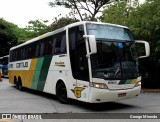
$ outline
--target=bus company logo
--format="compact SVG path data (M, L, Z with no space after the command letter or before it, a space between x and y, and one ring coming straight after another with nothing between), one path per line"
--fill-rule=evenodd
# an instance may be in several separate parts
M108 84L118 84L117 81L109 81Z
M55 62L55 66L58 66L65 67L65 66L64 62L60 62L62 61L58 62Z
M28 62L19 62L21 63L16 63L16 68L24 68L28 67Z
M74 90L72 88L71 90L77 98L80 98L81 96L81 92L86 88L80 87L75 87Z
M9 64L9 68L13 68L13 64Z

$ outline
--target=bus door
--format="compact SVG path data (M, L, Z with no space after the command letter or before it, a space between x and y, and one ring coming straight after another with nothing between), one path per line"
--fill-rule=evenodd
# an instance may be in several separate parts
M81 101L88 101L89 93L89 76L88 63L86 55L87 55L86 51L86 47L85 42L83 36L84 34L83 25L81 25L69 29L69 48L70 58L72 74L73 78L71 83L70 85L72 92L71 94L75 96L72 97L75 98Z

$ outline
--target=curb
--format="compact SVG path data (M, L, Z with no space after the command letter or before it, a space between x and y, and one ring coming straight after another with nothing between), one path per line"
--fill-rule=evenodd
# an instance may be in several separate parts
M160 89L142 89L141 92L144 93L160 93Z

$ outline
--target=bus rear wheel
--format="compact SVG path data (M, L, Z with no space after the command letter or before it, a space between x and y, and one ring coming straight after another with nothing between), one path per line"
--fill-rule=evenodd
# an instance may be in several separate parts
M61 103L65 104L69 102L69 100L67 96L67 90L63 82L60 82L57 86L56 90L56 94L57 98Z
M18 80L16 84L16 88L21 91L23 91L23 88L21 78L18 78Z
M22 83L20 82L18 82L18 89L21 91L23 91Z
M17 80L15 84L16 85L16 89L19 89L19 85Z

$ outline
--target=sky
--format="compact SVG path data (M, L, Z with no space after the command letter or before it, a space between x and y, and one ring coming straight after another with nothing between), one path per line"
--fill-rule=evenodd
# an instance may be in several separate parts
M4 18L3 19L12 23L19 26L17 27L19 27L23 28L27 26L29 21L32 20L38 20L36 19L43 20L49 20L50 23L53 22L54 17L56 17L60 14L63 14L64 17L69 11L66 9L61 7L51 8L48 4L49 1L52 1L50 0L0 0L0 18Z
M0 0L0 18L4 18L3 19L16 25L21 28L25 28L30 20L35 20L39 19L40 20L49 20L49 23L47 24L51 24L54 21L54 17L58 17L59 13L60 14L63 16L64 16L69 13L69 10L61 7L56 7L52 8L48 5L49 1L53 1L51 0ZM140 0L141 2L145 0Z

